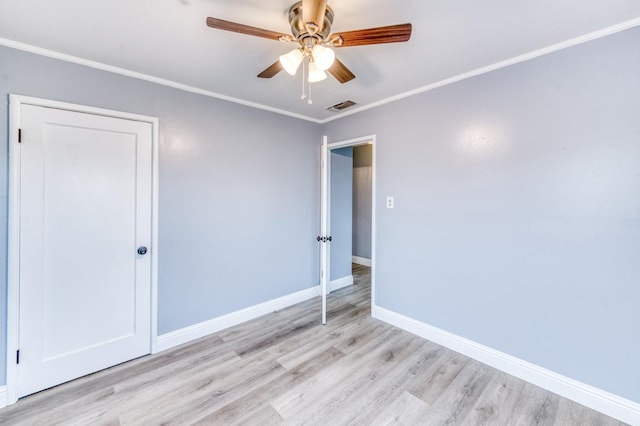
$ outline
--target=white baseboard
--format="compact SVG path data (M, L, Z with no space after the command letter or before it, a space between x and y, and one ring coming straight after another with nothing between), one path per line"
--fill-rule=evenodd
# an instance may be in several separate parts
M328 287L329 292L332 292L347 286L352 285L354 281L353 276L354 275L349 275L342 278L335 280L329 282Z
M199 323L177 330L158 336L156 348L156 352L160 352L219 331L239 324L304 301L320 295L320 286L315 286L310 288L275 299L256 305L236 311Z
M352 263L355 263L364 266L371 267L371 259L356 256L352 256Z
M6 386L0 386L0 408L3 408L7 406L8 405L7 396L7 391Z
M622 421L634 425L640 425L640 404L573 379L507 354L435 327L378 306L373 305L371 316L441 345L514 376Z

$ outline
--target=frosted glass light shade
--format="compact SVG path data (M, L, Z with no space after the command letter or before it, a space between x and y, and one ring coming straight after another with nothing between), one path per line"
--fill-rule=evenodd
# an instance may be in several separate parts
M335 54L333 50L318 44L312 50L312 54L314 61L316 65L319 69L324 71L331 67L335 59Z
M323 80L327 78L327 74L322 70L316 66L315 62L311 61L310 63L309 61L309 69L308 82L311 83L318 82Z
M304 55L300 49L294 49L288 53L279 57L279 60L285 71L291 75L295 75L296 72L303 59Z

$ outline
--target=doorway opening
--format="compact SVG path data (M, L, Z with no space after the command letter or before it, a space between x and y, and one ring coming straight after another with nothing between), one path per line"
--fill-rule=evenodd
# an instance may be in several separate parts
M323 302L323 324L326 323L326 294L342 288L354 284L354 276L360 275L367 268L366 274L371 273L371 302L373 307L375 292L375 135L327 144L326 137L323 145L322 190L322 234L328 240L321 245L321 278Z
M371 267L371 222L372 144L366 143L361 145L343 147L331 150L330 169L330 233L332 237L332 243L330 249L330 272L329 293L354 283L352 264Z

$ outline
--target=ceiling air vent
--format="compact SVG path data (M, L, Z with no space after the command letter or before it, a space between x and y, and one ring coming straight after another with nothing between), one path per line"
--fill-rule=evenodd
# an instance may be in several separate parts
M337 112L341 111L354 105L356 105L356 102L349 100L347 100L326 108L327 110Z

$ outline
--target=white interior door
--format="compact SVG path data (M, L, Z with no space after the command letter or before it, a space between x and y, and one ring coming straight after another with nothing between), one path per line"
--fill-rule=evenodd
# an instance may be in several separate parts
M18 396L23 396L149 353L151 334L151 256L137 249L151 244L152 184L152 129L150 123L23 104L20 122L22 141L20 145L19 306L19 332Z
M321 233L319 237L320 249L320 276L322 307L322 324L326 324L327 316L327 299L329 276L329 241L327 241L329 229L329 198L328 189L329 181L330 159L326 135L323 141L321 156Z

